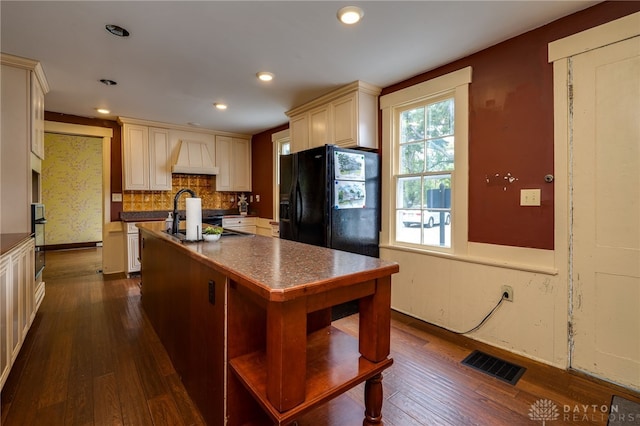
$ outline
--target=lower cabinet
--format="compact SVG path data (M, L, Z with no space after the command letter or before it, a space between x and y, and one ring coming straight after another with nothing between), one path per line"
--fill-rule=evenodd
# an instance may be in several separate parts
M222 227L226 229L255 234L257 233L257 217L236 216L234 217L224 217L222 221Z
M127 257L127 275L141 271L140 256L139 234L138 230L137 223L126 223L125 246ZM162 229L166 222L164 221L154 221L154 229Z
M132 233L130 229L132 224L128 225L129 230L127 234L127 273L140 272L139 249L139 237L137 228ZM135 223L134 226L135 229Z
M12 365L18 354L35 316L36 306L34 297L35 291L34 266L33 267L35 247L33 237L0 257L0 390L2 389Z

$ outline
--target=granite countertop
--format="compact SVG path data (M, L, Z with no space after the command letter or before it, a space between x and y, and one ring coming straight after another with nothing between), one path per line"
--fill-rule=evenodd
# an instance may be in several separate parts
M4 233L0 235L0 255L3 255L19 245L24 242L24 241L33 237L33 233Z
M140 228L174 245L177 250L183 251L195 260L209 265L268 300L277 301L289 300L304 294L320 293L328 289L348 285L353 282L356 275L359 281L376 279L398 272L399 268L397 263L362 255L275 238L250 234L246 236L224 236L217 242L182 243L170 235L147 228L142 224Z

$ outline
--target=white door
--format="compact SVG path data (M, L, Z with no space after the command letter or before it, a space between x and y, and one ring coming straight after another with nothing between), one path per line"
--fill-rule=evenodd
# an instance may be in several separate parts
M573 135L570 142L572 190L572 268L571 367L635 389L640 389L640 36L574 56L570 62L573 90L573 112L570 117L570 128Z

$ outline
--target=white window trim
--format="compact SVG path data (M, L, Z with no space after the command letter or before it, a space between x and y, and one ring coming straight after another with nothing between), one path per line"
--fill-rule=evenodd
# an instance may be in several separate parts
M382 229L380 237L380 246L384 248L395 248L412 251L446 255L467 253L468 220L468 137L469 86L472 75L472 67L467 67L462 69L381 97L380 106L382 113L382 143L384 156L389 160L383 161L382 176L388 177L382 180ZM394 171L399 169L399 159L394 144L396 110L404 106L432 98L446 92L453 92L455 104L455 172L452 176L453 181L452 206L452 236L450 249L430 246L416 246L395 242L396 217L395 212L396 189Z
M468 157L469 87L472 75L471 66L381 97L380 106L382 113L382 146L385 159L382 166L382 175L387 177L382 179L382 228L380 236L380 248L418 253L465 262L552 275L557 275L558 271L554 264L554 252L549 250L535 249L468 242L468 186L469 174ZM453 90L456 110L455 131L456 138L455 155L455 177L452 204L452 247L446 251L437 247L408 245L403 243L395 243L395 197L396 193L394 171L397 170L399 159L393 143L395 109L422 100Z
M272 163L273 165L272 170L274 171L273 176L273 221L279 221L279 197L280 193L279 189L279 163L278 165L279 157L279 148L282 143L290 142L290 129L286 129L272 134Z

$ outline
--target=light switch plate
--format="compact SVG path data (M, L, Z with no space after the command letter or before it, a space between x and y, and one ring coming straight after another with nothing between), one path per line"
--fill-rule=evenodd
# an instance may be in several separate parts
M521 189L520 200L520 206L541 206L541 189Z
M122 202L122 193L112 193L112 202Z

